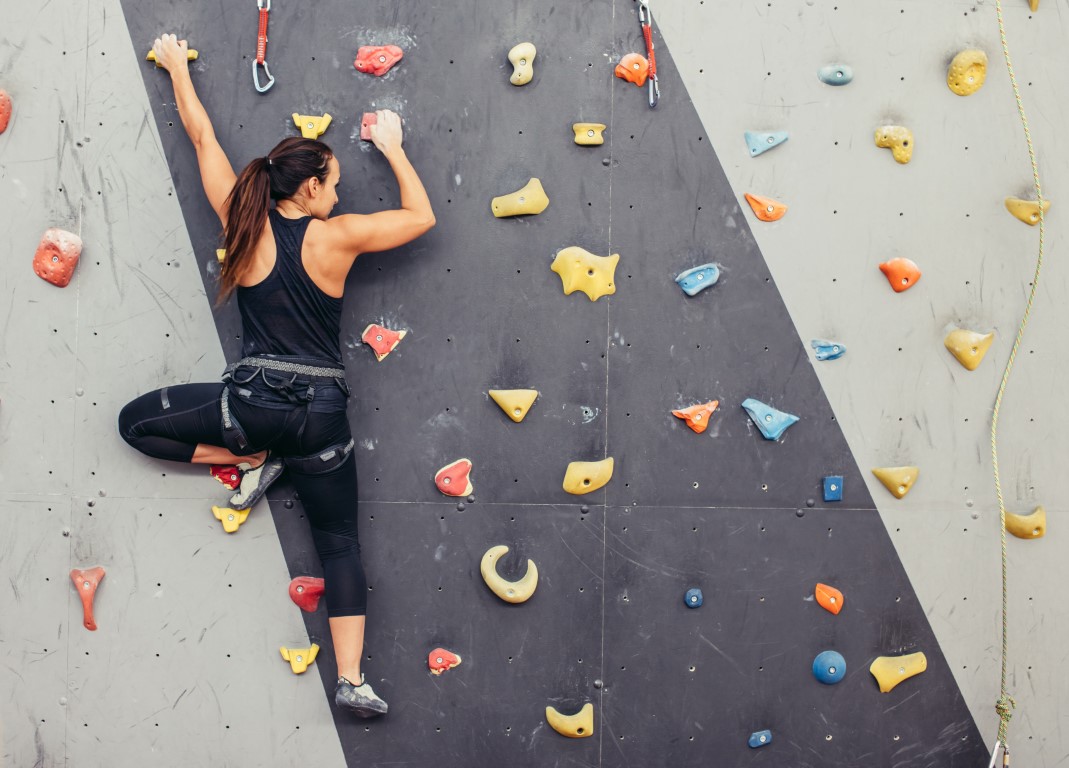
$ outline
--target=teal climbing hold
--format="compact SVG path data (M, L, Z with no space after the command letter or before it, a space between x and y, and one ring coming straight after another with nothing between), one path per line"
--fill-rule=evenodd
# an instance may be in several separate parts
M836 476L827 476L823 478L823 494L825 502L833 502L842 501L843 497L843 476Z
M853 78L853 70L849 65L833 63L822 66L818 71L818 77L823 83L834 86L839 86L849 84Z
M834 360L842 356L846 350L845 346L835 342L816 339L811 341L811 345L815 352L815 356L818 361Z
M812 669L814 675L818 681L826 685L834 685L842 680L846 672L845 660L842 655L835 651L822 651L814 660Z
M771 731L766 729L761 731L755 732L751 734L748 740L748 746L753 749L766 746L772 742L772 735Z
M720 274L718 266L713 262L684 271L674 279L687 296L693 296L704 289L713 285L717 282Z
M703 603L703 592L698 588L691 588L686 591L684 598L685 605L689 608L699 608Z
M786 131L772 132L757 132L747 131L745 134L745 139L751 155L753 157L763 153L785 142L788 138L788 134Z
M748 398L741 404L766 439L771 440L777 440L790 426L799 421L799 417L778 410L766 404L752 398Z

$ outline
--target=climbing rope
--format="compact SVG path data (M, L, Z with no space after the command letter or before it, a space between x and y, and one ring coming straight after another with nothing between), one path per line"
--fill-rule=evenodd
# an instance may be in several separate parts
M1038 288L1043 259L1045 231L1043 209L1043 199L1034 147L1029 128L1007 41L1001 0L996 0L995 5L1003 53L1027 144L1038 205L1039 224L1039 248L1033 280L1022 319L1002 377L994 405L991 426L991 445L995 487L999 505L1001 532L1002 597L1001 664L1000 694L995 706L999 719L998 739L992 759L994 764L1000 744L1004 753L1004 765L1009 765L1008 729L1017 702L1007 692L1008 622L1007 604L1008 600L1006 511L1000 480L997 446L997 432L1000 408L1010 375L1028 323Z

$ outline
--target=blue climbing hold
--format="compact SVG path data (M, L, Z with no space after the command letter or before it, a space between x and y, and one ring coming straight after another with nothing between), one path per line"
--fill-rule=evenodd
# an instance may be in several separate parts
M815 356L818 361L834 360L842 356L846 351L846 347L836 342L815 339L811 341L811 345L815 352Z
M771 731L766 729L761 731L755 732L750 735L748 742L748 746L754 749L765 746L771 743L772 739L772 735Z
M718 266L713 262L684 271L674 279L687 296L693 296L704 289L713 285L718 281L720 273Z
M749 397L741 404L766 439L776 441L790 426L799 421L799 417L778 410L766 404Z
M689 608L699 608L703 603L703 594L701 590L697 588L691 588L686 591L684 599L685 605Z
M786 131L772 132L758 132L746 131L744 136L752 158L779 145L788 140L788 134Z
M843 656L835 651L822 651L814 660L812 669L814 675L819 682L828 685L836 684L842 680L846 672L846 665Z
M823 493L825 502L833 502L842 501L843 495L843 476L828 476L823 479Z
M832 63L821 67L818 71L818 78L827 85L838 86L845 85L851 82L853 78L853 70L849 65Z

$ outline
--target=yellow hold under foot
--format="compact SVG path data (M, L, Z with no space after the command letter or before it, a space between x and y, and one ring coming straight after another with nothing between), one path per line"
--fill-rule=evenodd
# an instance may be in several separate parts
M594 712L593 704L588 702L575 715L564 715L551 706L546 706L546 719L550 726L559 734L572 738L585 738L594 734L594 722L593 718Z
M875 468L871 471L880 481L896 498L901 499L909 492L916 480L919 473L919 468L914 466L902 466L898 467Z
M290 663L292 671L296 674L301 674L305 672L309 665L313 663L319 650L319 646L313 643L310 648L293 649L284 647L280 647L282 658Z
M1044 537L1046 530L1046 515L1044 506L1038 506L1030 515L1021 515L1006 512L1006 530L1016 537L1023 539L1032 539Z
M243 509L235 509L223 507L213 506L212 511L217 520L222 523L224 531L228 533L235 533L239 528L247 519L251 508Z
M927 661L924 652L918 652L912 654L893 657L882 656L875 659L869 669L877 681L881 692L888 693L905 680L922 673L927 669Z

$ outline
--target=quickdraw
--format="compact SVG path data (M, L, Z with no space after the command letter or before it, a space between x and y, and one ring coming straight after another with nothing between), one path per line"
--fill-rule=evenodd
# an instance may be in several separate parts
M648 87L648 103L650 108L656 107L660 96L656 70L656 65L652 35L652 17L649 7L648 0L639 0L638 16L646 46L649 64Z
M267 91L274 85L275 79L271 74L265 58L267 42L268 17L271 6L271 0L256 0L259 12L259 21L257 41L256 57L252 64L254 85L257 91L262 93ZM267 78L266 84L261 85L258 69L262 66Z

